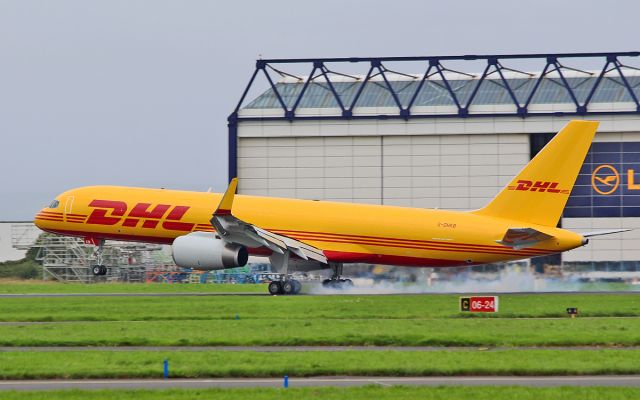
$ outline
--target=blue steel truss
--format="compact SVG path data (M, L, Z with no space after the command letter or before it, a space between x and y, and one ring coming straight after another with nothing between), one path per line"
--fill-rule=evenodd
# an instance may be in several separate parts
M295 59L257 59L255 69L236 107L228 118L229 134L229 178L237 176L237 125L239 121L349 119L397 119L428 118L517 117L611 114L640 114L640 79L637 74L631 77L624 71L640 69L621 63L620 57L639 57L640 52L610 52L598 53L529 54L404 57ZM281 115L254 117L239 116L239 112L256 80L260 74L264 75L269 85L268 95L276 102L271 106L283 110ZM558 77L551 80L563 90L563 95L574 107L574 111L556 112L531 111L530 107L542 94L545 80L555 71ZM320 81L328 94L328 100L334 108L340 109L340 115L302 116L295 115L312 84ZM606 98L604 80L611 71L617 75L614 81L617 87L623 89L619 97L635 104L635 110L621 111L590 111L589 106L597 98ZM474 112L472 105L483 104L479 99L482 85L488 80L500 86L507 94L500 103L513 105L513 110L497 113ZM437 84L440 90L448 95L448 104L455 106L455 113L434 113L416 112L414 106L419 105L427 85ZM385 93L388 105L396 112L382 115L357 115L352 111L357 107L363 107L363 93L374 83ZM447 68L443 63L484 60L487 64L479 77ZM544 62L544 67L538 76L505 66L512 60L537 59ZM384 63L424 62L422 78L388 69ZM333 65L362 63L369 70L363 78L327 69L328 62ZM565 65L559 61L588 59L601 60L603 67L597 72L590 72ZM301 78L281 70L288 65L307 65L312 69L307 77ZM271 73L295 79L296 92L284 93L286 85L274 83ZM469 77L465 91L461 91L458 83L446 77L445 72L456 72ZM388 78L390 74L404 76L411 84L400 87ZM333 81L332 76L348 77L354 79L347 90L343 84ZM575 71L585 74L586 78L576 84L576 78L566 78L566 71ZM504 71L521 73L526 79L507 79Z

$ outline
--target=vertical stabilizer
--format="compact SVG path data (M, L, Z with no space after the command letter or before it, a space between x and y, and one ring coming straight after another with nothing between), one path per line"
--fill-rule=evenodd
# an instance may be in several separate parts
M488 205L481 209L473 212L479 215L510 219L527 223L548 226L556 226L568 199L597 129L599 122L574 120L569 122L523 169Z

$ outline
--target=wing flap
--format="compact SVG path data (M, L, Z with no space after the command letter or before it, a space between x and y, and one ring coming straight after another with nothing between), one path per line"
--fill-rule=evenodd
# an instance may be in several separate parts
M277 234L243 221L234 216L231 211L237 185L237 178L233 178L218 207L211 218L211 224L225 241L251 247L257 247L264 246L277 253L282 254L288 250L305 260L312 259L326 264L328 261L321 250L307 244L283 235Z

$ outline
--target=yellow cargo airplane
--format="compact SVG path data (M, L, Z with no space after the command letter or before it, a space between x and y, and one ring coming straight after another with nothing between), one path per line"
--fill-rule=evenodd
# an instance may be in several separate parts
M302 286L288 274L293 271L331 268L334 275L323 284L334 287L351 286L352 281L341 278L343 264L366 263L421 267L456 267L522 259L566 251L587 244L589 236L625 231L613 230L580 234L556 227L597 129L598 121L570 121L491 202L482 209L465 212L319 201L236 195L237 179L233 179L224 194L108 186L83 187L63 193L35 216L35 223L42 230L62 235L77 236L98 246L93 274L104 275L108 269L102 264L101 249L105 240L122 240L171 244L175 262L178 266L202 270L215 270L246 265L249 255L267 256L280 278L269 284L269 293L296 294Z

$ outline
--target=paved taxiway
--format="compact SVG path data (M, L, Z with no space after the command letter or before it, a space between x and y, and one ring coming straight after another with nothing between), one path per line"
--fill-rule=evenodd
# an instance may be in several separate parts
M48 298L71 297L196 297L219 296L268 296L268 293L242 292L191 293L187 293L181 292L183 293L41 293L19 294L0 294L0 299L5 298Z
M204 297L227 296L272 296L268 293L246 292L227 292L195 293L187 292L167 293L164 292L160 293L30 293L26 294L4 293L0 293L0 299L5 298L46 298L69 297ZM469 293L461 292L415 292L409 291L387 292L383 291L379 293L369 291L365 292L351 291L335 291L327 290L327 292L319 294L311 293L302 293L297 296L353 295L355 296L362 295L391 296L404 295L469 295ZM577 295L596 294L619 295L640 295L640 290L638 291L561 291L527 292L479 292L488 294L501 295L543 295L547 294L564 295Z
M289 378L289 387L333 386L338 387L359 386L375 384L383 386L403 385L418 386L460 385L468 386L507 385L538 387L569 386L611 386L640 387L640 375L636 376L554 376L546 377L484 376L462 377L333 377ZM283 378L239 378L237 379L190 379L124 380L120 379L108 380L44 380L22 381L0 381L0 390L44 390L67 389L129 389L208 388L274 387L283 387Z

